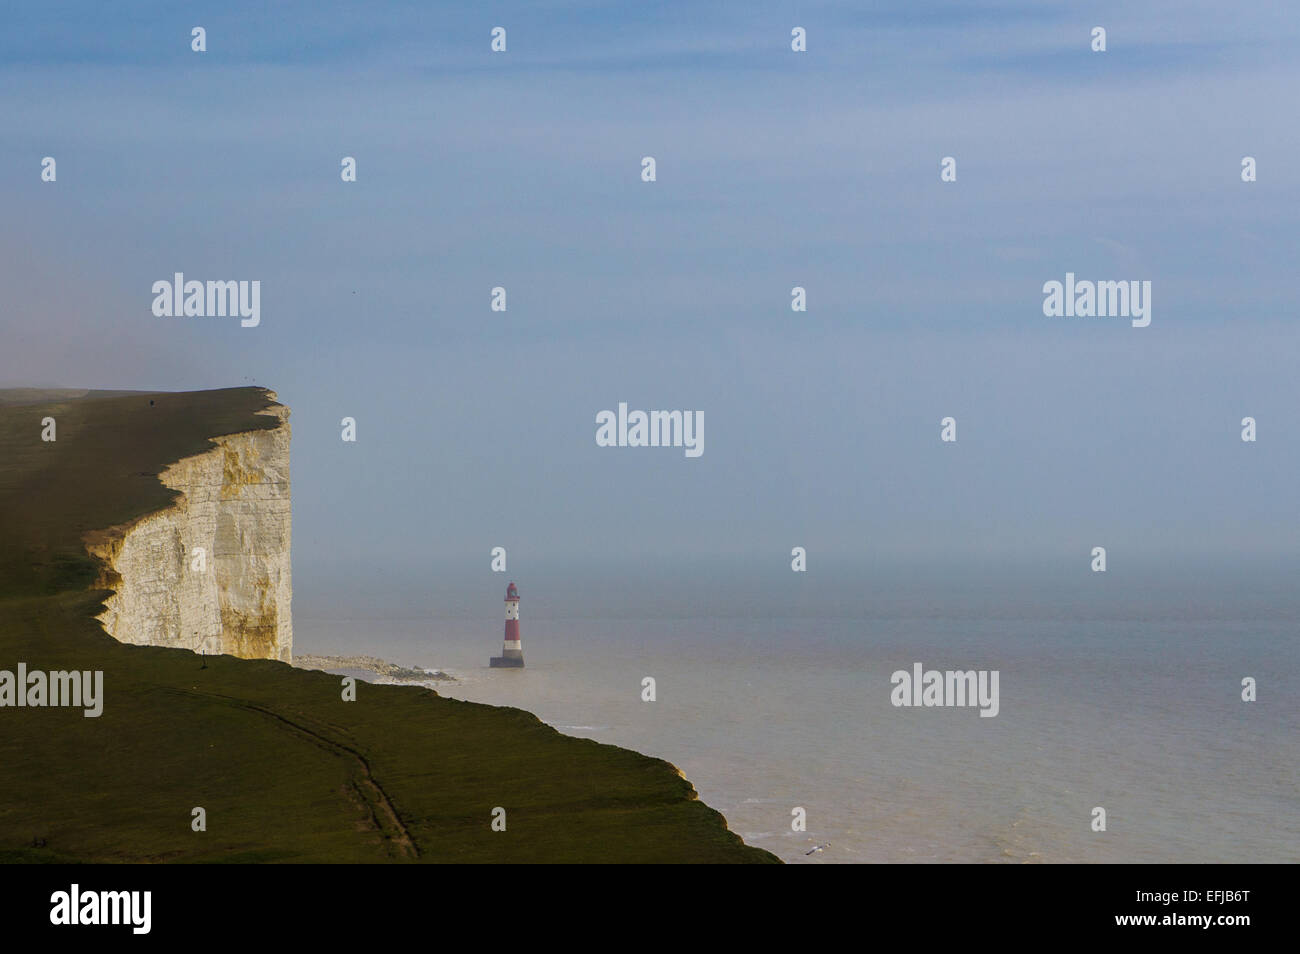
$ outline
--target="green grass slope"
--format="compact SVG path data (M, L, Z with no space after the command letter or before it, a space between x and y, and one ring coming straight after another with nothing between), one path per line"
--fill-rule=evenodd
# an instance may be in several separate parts
M777 862L775 855L744 845L668 763L620 748L562 735L521 710L459 702L416 687L359 685L355 702L342 702L340 678L268 661L210 658L206 670L189 651L124 645L108 637L94 618L106 593L91 589L100 569L81 543L85 533L124 523L167 505L173 495L155 477L168 463L209 448L209 437L275 425L274 419L254 413L270 403L264 389L244 388L191 393L0 392L0 670L103 670L105 702L101 718L85 718L80 708L0 708L0 862ZM41 418L57 418L57 442L41 442ZM191 810L200 805L207 812L207 831L191 831ZM506 808L507 831L490 830L492 809Z

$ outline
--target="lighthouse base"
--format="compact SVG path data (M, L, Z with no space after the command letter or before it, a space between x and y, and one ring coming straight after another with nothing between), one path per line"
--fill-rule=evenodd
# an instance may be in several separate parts
M490 668L524 668L524 660L521 650L503 650L503 656L490 658Z

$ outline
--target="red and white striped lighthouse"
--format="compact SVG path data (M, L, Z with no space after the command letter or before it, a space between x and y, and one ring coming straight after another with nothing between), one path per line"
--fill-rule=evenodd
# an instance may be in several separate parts
M508 586L505 598L506 613L504 633L503 652L502 657L491 657L490 667L524 668L519 625L519 605L520 599L515 583L511 582Z

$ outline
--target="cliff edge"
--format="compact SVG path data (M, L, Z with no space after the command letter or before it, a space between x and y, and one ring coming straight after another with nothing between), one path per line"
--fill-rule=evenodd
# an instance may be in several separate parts
M158 479L178 495L169 507L128 524L87 534L87 550L104 564L98 584L112 591L99 618L108 633L121 642L289 662L292 654L291 513L289 466L291 433L288 408L275 402L258 413L276 418L276 427L215 437L211 449L170 464ZM275 401L275 392L266 392L269 401Z

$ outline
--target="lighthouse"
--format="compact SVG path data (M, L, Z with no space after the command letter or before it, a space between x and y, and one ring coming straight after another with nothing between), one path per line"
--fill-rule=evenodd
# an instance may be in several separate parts
M495 668L524 668L524 662L520 638L519 619L519 604L520 600L515 582L510 582L505 595L505 621L503 651L502 656L490 658L490 667Z

